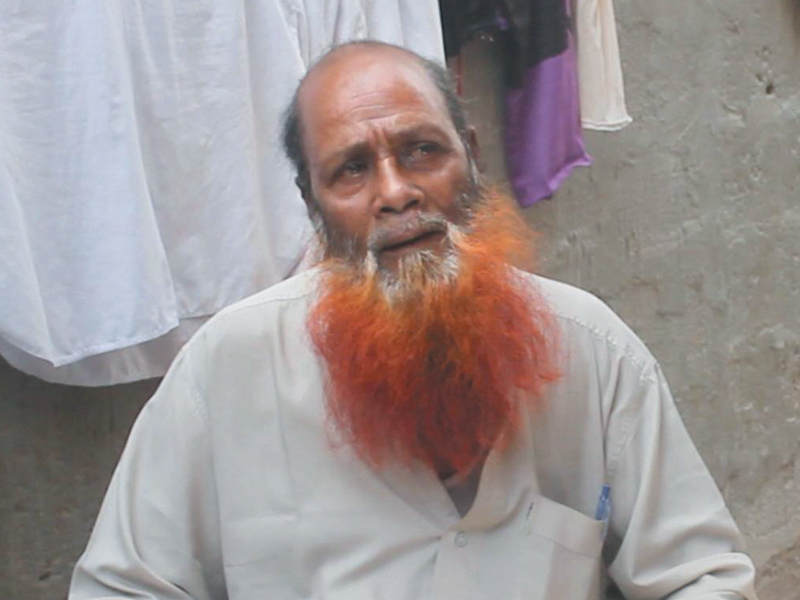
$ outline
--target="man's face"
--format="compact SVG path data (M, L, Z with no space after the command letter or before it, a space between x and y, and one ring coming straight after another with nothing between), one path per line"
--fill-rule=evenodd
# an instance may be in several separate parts
M442 96L420 64L398 52L362 48L331 58L306 80L300 95L303 140L309 171L310 189L305 190L306 201L319 211L329 242L328 251L334 255L362 257L368 252L374 256L380 269L395 273L402 259L412 253L426 251L442 256L448 250L444 225L464 221L464 201L474 187L470 159L449 115Z

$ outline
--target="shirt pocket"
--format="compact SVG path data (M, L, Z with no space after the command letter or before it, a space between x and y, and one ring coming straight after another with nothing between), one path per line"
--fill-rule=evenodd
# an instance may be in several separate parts
M527 569L523 576L522 587L525 591L525 598L531 600L598 600L601 596L601 552L603 545L604 522L589 517L571 508L537 495L528 511L526 526L527 535L523 552Z

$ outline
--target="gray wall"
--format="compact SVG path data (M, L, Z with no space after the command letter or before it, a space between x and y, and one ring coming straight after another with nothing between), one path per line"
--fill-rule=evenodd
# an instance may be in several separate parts
M800 11L797 0L615 0L628 99L635 122L620 133L586 134L596 165L576 171L555 198L526 210L528 219L541 233L541 271L591 290L607 301L644 339L662 363L688 427L744 532L760 573L761 600L800 600L800 55ZM71 567L85 543L101 497L136 412L155 387L156 381L93 390L49 385L20 374L0 361L0 598L19 600L64 597ZM492 91L498 69L492 44L478 41L467 49L464 87L483 142L482 162L497 179L503 174L497 98Z
M132 422L141 405L154 391L157 381L153 380L129 385L94 389L52 385L24 375L13 369L0 359L0 598L7 600L59 599L65 597L71 569L86 542L103 494Z

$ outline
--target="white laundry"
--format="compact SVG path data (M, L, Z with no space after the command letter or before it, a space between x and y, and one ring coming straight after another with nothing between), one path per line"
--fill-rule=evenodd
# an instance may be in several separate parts
M104 385L163 375L179 347L208 317L227 305L283 279L298 265L311 229L293 174L280 146L280 118L308 64L333 43L368 37L400 43L424 55L444 61L437 0L262 0L257 2L177 0L167 3L132 0L117 2L64 0L58 3L10 2L0 7L0 299L0 354L17 368L53 382L87 385Z
M577 58L582 126L587 129L612 131L621 129L632 121L626 107L621 62L612 0L576 0L575 13L575 23L577 43Z

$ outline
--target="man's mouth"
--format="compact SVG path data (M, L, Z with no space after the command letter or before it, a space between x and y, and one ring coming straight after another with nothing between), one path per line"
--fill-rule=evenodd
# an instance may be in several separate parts
M390 255L403 253L417 250L432 249L440 245L445 236L445 232L438 229L421 232L410 236L407 235L402 238L397 240L389 240L380 248L380 253Z

